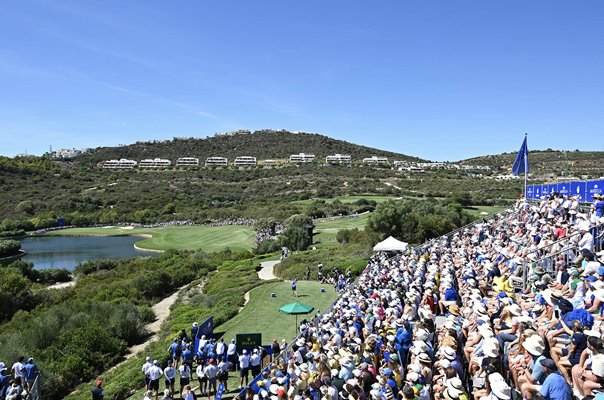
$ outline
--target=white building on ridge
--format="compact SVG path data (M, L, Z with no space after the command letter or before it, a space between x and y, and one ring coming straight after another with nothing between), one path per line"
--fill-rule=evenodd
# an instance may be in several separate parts
M103 163L103 169L131 169L136 167L137 165L137 161L128 159L122 159L118 160L112 159L113 160L108 160Z
M234 165L236 167L252 166L256 166L257 162L256 157L246 156L240 156L235 158Z
M205 161L205 165L206 167L213 166L227 166L228 164L228 159L223 157L207 157Z
M153 159L145 159L141 160L139 164L140 168L166 168L171 166L172 165L171 161L167 159L155 158Z
M300 154L294 154L290 155L290 160L289 158L290 163L297 163L295 164L304 163L311 163L315 161L315 156L316 155L312 154L298 153Z
M380 156L373 156L371 157L362 159L364 164L373 165L384 164L388 164L388 160L386 157Z
M190 157L182 157L177 159L176 164L177 167L199 166L199 160L198 158Z
M328 155L326 158L326 163L329 164L351 164L351 157L352 156L348 155L334 154L336 155Z

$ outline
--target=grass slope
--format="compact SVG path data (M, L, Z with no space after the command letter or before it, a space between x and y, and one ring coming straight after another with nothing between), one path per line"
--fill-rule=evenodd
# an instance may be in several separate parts
M334 219L328 219L315 223L313 242L317 248L327 246L337 245L338 243L336 239L337 232L341 229L349 229L358 228L359 230L363 230L369 218L369 214L365 214L353 217L347 216Z
M243 226L222 226L218 227L200 226L169 226L158 228L140 228L128 229L124 227L90 228L74 228L55 231L46 234L51 235L92 235L105 236L128 235L149 235L153 237L136 242L137 247L150 250L185 249L193 250L198 249L208 252L221 250L227 247L235 251L242 250L250 250L254 243L255 232L252 228Z
M388 200L394 200L398 198L395 196L388 196L366 195L353 195L349 196L343 196L334 198L320 199L312 199L298 200L291 203L306 205L311 204L316 201L321 200L325 201L325 203L330 204L337 199L344 204L348 204L353 203L361 199L372 200L378 203L384 202Z
M238 333L262 333L262 344L270 344L273 338L285 338L289 341L298 334L295 324L295 317L278 312L279 308L286 304L298 301L315 307L315 311L307 316L303 315L298 315L298 322L305 318L311 317L318 311L323 311L337 298L337 294L332 287L312 281L298 281L298 292L300 296L296 298L291 295L291 282L274 282L265 284L250 290L250 300L238 315L216 328L214 332L224 332L225 341L228 341ZM270 297L270 293L276 293L275 299ZM325 287L325 293L320 292L321 287Z

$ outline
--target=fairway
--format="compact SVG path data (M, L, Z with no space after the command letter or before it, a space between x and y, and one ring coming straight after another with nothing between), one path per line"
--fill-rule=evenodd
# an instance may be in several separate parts
M338 200L344 204L348 204L353 203L361 199L371 200L375 201L379 204L388 200L394 200L399 199L399 197L393 196L366 195L365 195L354 195L350 196L344 196L335 198L321 199L310 199L294 201L293 203L305 205L313 203L313 202L322 200L329 204L333 203L334 200Z
M333 245L338 244L336 237L337 232L341 229L351 229L358 228L359 230L363 230L369 218L369 213L368 213L353 217L349 216L346 216L338 218L320 221L315 223L313 241L316 247L322 247L328 245Z
M233 250L250 250L254 243L255 232L251 227L230 225L217 227L203 226L172 226L156 228L106 227L84 228L73 228L48 232L47 235L80 235L103 236L132 235L150 235L151 238L143 239L136 243L136 247L143 249L162 251L170 249L185 249L189 250L200 249L207 252L219 251L227 247Z
M298 315L298 322L305 318L310 319L319 311L323 312L337 297L337 293L331 285L323 285L313 281L298 281L298 298L292 296L290 282L275 282L262 285L250 290L250 300L238 315L216 328L215 333L224 332L225 341L229 341L238 333L262 333L262 344L270 344L273 338L286 338L288 342L298 334L295 324L295 316L279 313L278 309L287 303L298 302L316 307L310 315ZM276 298L271 298L270 293L276 293ZM325 289L324 293L319 292L321 287Z
M488 215L494 214L499 212L509 207L505 206L470 206L468 207L464 207L464 211L465 211L476 217L485 217ZM481 212L485 212L488 214L481 214Z

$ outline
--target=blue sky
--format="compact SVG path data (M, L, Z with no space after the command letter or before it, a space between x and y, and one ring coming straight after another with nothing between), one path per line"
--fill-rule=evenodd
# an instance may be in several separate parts
M316 132L357 143L435 160L450 160L518 150L525 132L529 132L529 149L603 150L604 114L604 2L599 0L565 1L552 0L510 1L303 1L115 1L7 0L0 11L0 154L13 155L26 151L39 155L50 148L92 147L176 137L203 137L225 130L272 128Z

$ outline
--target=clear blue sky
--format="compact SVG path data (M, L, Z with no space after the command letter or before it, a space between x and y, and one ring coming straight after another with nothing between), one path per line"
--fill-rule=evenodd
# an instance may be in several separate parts
M478 155L518 151L525 131L529 133L529 149L604 149L604 2L600 0L399 1L243 1L6 0L0 8L0 154L43 153L49 148L90 147L185 136L204 137L223 130L273 128L316 132L357 143L436 160L456 160Z

